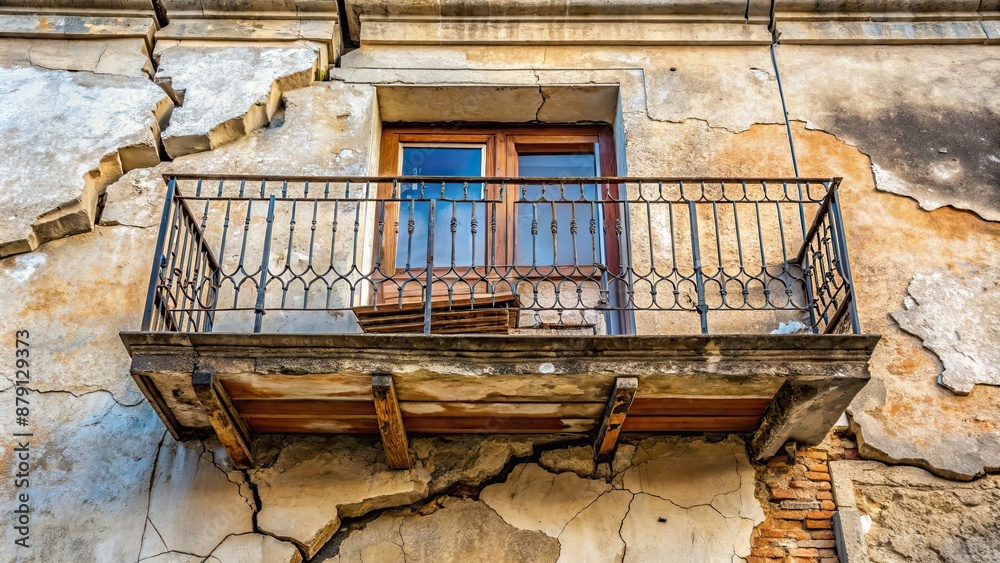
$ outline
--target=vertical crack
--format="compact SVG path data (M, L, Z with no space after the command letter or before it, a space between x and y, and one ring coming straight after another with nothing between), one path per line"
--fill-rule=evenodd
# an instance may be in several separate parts
M152 526L157 535L161 535L152 523L150 519L150 511L151 501L157 468L161 450L166 438L167 432L168 431L164 430L158 443L151 470L148 489L147 500L146 517L143 529L140 537L145 537L146 526ZM141 553L142 543L140 539L140 551ZM160 536L161 542L163 541L162 535Z
M622 531L624 526L624 522L626 521L631 510L632 503L634 502L636 495L632 493L632 497L630 500L625 514L623 517L618 530L618 535L622 542L623 546L622 557L622 561L624 562L627 555L627 551L628 545L623 536Z

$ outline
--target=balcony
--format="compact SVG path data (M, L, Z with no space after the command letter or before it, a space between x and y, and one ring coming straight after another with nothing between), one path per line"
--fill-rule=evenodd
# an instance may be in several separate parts
M689 433L746 433L757 458L773 456L787 440L818 443L868 379L868 360L879 337L861 335L835 179L774 179L383 177L336 178L204 176L166 177L168 187L141 331L121 333L133 360L130 372L175 438L218 435L237 466L253 465L251 436L265 433L381 434L390 466L408 467L406 434L495 433L566 433L592 436L598 456L610 455L620 432Z

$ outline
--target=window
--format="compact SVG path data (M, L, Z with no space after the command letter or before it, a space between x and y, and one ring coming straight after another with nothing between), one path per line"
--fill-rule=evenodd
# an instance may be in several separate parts
M618 264L618 238L602 225L617 219L618 206L607 204L612 186L576 181L561 182L555 179L615 176L611 130L604 126L516 127L510 128L385 126L382 138L380 176L422 176L428 180L381 184L379 197L390 202L383 206L380 260L388 285L380 290L380 300L419 300L428 265L428 251L432 252L433 294L457 296L493 292L492 285L506 285L507 293L515 291L512 280L537 278L560 279L593 277L603 264ZM527 178L526 182L487 180L491 178Z

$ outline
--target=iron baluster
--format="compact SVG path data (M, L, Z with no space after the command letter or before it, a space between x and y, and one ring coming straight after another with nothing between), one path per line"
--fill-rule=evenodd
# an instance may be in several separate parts
M275 197L273 193L269 199L267 215L266 221L267 223L262 254L260 278L257 289L257 297L255 307L254 333L261 333L263 315L265 314L265 303L267 280L270 256L270 251L274 218Z

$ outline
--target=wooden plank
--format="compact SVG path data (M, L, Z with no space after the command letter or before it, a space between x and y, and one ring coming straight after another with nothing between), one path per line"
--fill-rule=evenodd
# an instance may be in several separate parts
M584 433L592 431L596 424L595 419L513 418L489 417L418 417L404 416L403 421L408 435L419 434L437 435L458 434L484 434L488 433L509 434ZM375 434L379 432L378 421L373 417L328 418L318 419L288 418L251 418L247 421L255 433L326 434Z
M487 294L478 294L474 296L453 297L450 302L447 297L432 299L432 310L464 308L501 308L511 306L518 307L519 303L516 296L511 293L491 293ZM393 302L375 306L359 306L352 309L357 316L371 316L402 311L418 311L421 315L424 310L424 302L421 297L416 300L406 300L401 303Z
M450 301L446 298L434 299L431 303L431 320L432 332L439 334L472 333L503 333L516 326L519 313L519 304L516 296L509 294L497 294L477 295L475 299L468 297L455 298ZM373 306L357 307L353 309L361 327L366 333L394 333L421 332L424 327L425 304L419 299L411 302Z
M636 397L630 409L630 416L698 415L720 415L725 416L748 415L761 415L769 402L767 398L749 398L705 397L685 398L681 397L669 398L658 398Z
M391 374L377 374L372 376L372 391L379 430L386 456L387 465L392 468L403 469L410 469L410 463L406 432Z
M375 405L372 400L362 401L293 399L289 400L277 399L241 399L232 401L241 416L245 418L330 418L364 416L376 417Z
M616 379L602 420L600 424L594 448L597 457L605 457L611 455L616 445L618 437L636 393L638 385L638 379L634 377L621 377Z
M234 466L238 468L245 469L253 467L254 463L251 450L251 434L244 422L238 415L225 390L216 376L210 370L200 369L193 372L191 380L196 395L207 413L210 422L218 438L225 448Z
M394 382L400 402L504 402L605 403L613 385L613 378L606 373L534 374L458 374L419 369L394 374ZM232 399L310 399L371 400L371 376L354 373L322 373L298 375L241 373L220 376L222 383ZM729 399L769 399L784 380L780 377L759 377L742 381L699 374L641 375L637 377L643 387L642 399L724 398ZM173 409L175 399L160 385L165 402ZM502 357L497 359L498 369L504 368L507 361Z
M623 424L621 430L623 432L747 432L755 429L760 420L760 416L638 416L630 415Z
M470 311L455 311L447 313L438 313L432 314L431 319L432 332L436 334L453 333L475 333L493 329L505 332L510 328L510 316L505 309L484 310ZM408 317L401 317L397 316L383 321L359 320L359 324L366 333L395 333L422 332L424 325L423 315L414 314Z
M496 416L525 418L598 418L604 410L604 403L504 403L428 402L404 402L399 402L400 410L404 417L411 416L482 417ZM242 418L337 418L361 416L375 416L375 407L373 401L313 400L306 399L243 399L232 401Z
M232 399L318 398L371 401L371 380L369 375L325 373L302 375L268 374L248 373L244 374L227 374L220 379Z

